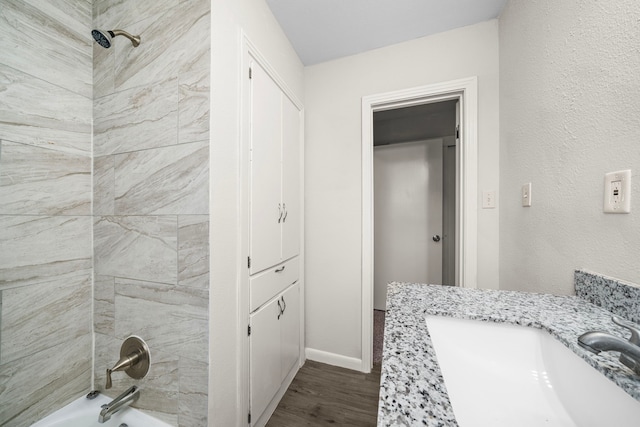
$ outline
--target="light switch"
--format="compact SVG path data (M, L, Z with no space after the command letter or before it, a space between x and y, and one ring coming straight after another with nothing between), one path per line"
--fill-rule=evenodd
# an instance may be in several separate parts
M481 194L483 194L482 208L485 209L492 209L496 207L496 192L494 191L485 191Z
M525 207L531 207L531 183L527 183L522 186L522 206Z
M630 200L631 178L631 170L624 170L605 174L604 187L604 195L603 208L605 213L630 213Z

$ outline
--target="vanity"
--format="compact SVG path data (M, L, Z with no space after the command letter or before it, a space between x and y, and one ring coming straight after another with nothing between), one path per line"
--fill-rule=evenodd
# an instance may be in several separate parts
M454 383L449 372L463 371L465 358L451 369L445 359L439 364L438 355L446 355L438 345L438 341L454 340L469 345L467 358L476 359L481 356L481 338L474 345L473 338L481 335L487 328L502 326L520 331L542 334L532 339L544 341L546 335L551 342L543 345L560 345L561 358L555 353L547 358L554 362L567 356L570 362L560 367L531 371L532 381L545 384L549 389L558 388L546 375L555 369L558 378L571 375L593 377L594 383L586 382L576 394L569 391L587 423L597 423L588 411L616 411L619 402L623 403L622 415L616 422L605 425L620 425L619 420L629 420L629 425L637 425L640 414L640 377L618 362L619 352L602 352L596 355L581 348L577 341L578 336L588 331L597 330L628 338L629 332L611 321L612 312L589 301L596 302L618 297L631 301L630 311L636 310L640 294L640 288L631 289L632 296L625 294L629 288L602 290L603 284L587 273L587 286L581 286L577 296L561 296L520 292L471 289L433 285L395 283L389 284L378 417L378 426L469 426L475 423L463 420L460 400L454 400ZM509 395L526 403L533 401L516 386L506 392L506 398L492 398L490 389L493 382L485 378L479 385L475 399L469 401L472 411L501 413L500 405L509 408ZM524 348L528 343L498 337L495 356L502 355L505 361L519 359L517 355L504 355L506 348ZM452 329L436 329L436 322L430 324L429 319L448 319L457 322L472 322ZM604 393L617 407L601 410L597 407L602 400L596 393ZM577 421L551 421L548 425L586 425L584 421ZM584 371L571 374L574 365ZM496 407L486 407L483 398ZM535 352L526 350L520 354L528 355ZM614 301L612 306L625 305ZM614 313L623 316L629 313ZM430 335L430 326L435 334Z

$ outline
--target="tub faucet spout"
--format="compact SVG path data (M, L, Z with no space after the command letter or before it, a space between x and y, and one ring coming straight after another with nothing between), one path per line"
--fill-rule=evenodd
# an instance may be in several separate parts
M132 386L127 390L112 401L104 406L100 413L98 420L99 423L103 423L109 420L111 416L125 407L130 405L137 401L140 396L140 391L137 386Z
M578 344L583 348L596 354L602 351L611 351L620 352L619 361L640 376L640 330L633 324L617 317L617 316L612 317L613 322L620 326L627 328L631 331L631 336L628 341L605 332L593 331L582 334L578 339Z

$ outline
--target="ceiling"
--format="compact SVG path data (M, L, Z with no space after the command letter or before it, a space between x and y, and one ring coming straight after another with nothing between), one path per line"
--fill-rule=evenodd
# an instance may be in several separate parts
M507 0L265 0L283 29L304 65L311 65L422 37L433 34L481 22L498 17Z

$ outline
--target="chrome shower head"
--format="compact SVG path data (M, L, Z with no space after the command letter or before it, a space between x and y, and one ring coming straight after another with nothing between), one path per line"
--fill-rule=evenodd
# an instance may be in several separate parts
M132 43L133 47L137 47L140 43L140 36L134 36L122 30L107 30L107 31L95 29L92 31L92 35L95 41L100 45L105 48L110 48L112 44L112 38L120 35L125 37L129 39Z

